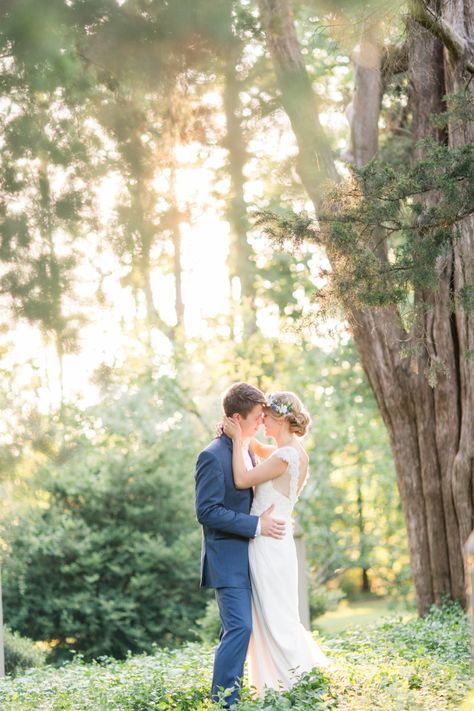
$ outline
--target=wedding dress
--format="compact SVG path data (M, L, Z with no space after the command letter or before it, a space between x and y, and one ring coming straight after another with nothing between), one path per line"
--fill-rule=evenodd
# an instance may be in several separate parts
M250 514L259 515L272 504L276 504L272 516L288 521L286 535L282 540L260 535L249 542L249 559L252 590L252 632L248 655L249 685L256 687L259 696L263 695L266 687L284 690L291 688L301 674L316 666L327 667L328 660L300 621L298 609L298 568L296 550L293 535L292 512L298 497L299 469L299 452L291 446L285 446L276 450L271 456L276 456L288 463L287 470L280 476L257 486Z

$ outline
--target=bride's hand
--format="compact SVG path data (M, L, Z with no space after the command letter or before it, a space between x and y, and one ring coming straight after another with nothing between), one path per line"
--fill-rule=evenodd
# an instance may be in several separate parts
M239 423L232 419L228 417L224 417L223 426L225 434L235 441L237 439L241 438L241 428Z

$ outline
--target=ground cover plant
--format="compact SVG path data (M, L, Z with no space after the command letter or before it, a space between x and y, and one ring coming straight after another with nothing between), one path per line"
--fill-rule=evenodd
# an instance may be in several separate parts
M46 651L31 640L20 636L17 632L13 633L10 629L4 627L3 632L5 670L6 674L13 676L18 675L30 668L43 666L46 659Z
M471 686L471 666L468 619L457 605L447 605L440 609L434 609L424 618L414 617L408 621L395 617L387 617L368 628L354 627L339 635L317 639L332 661L332 668L324 673L317 670L304 676L291 692L280 694L269 692L264 700L256 700L248 690L244 692L237 711L264 711L290 709L354 711L364 709L426 711L446 711L458 708ZM206 711L212 709L208 700L212 663L212 646L192 642L174 650L157 649L153 655L132 656L123 661L102 658L88 665L80 658L59 668L34 669L15 679L8 679L0 685L0 707L6 711L22 711L36 709L96 711L100 710L141 711L155 710Z

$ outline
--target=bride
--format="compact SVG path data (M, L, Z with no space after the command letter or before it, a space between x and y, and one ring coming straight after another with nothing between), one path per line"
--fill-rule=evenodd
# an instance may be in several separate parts
M274 439L277 445L264 445L252 437L251 449L265 461L248 471L245 465L241 430L238 422L231 418L224 418L224 431L233 441L233 469L234 483L238 489L255 488L251 514L258 515L273 504L275 516L288 521L287 532L282 540L258 536L249 542L249 559L252 590L252 634L248 653L249 681L261 697L267 687L283 690L291 688L301 674L316 666L327 667L328 660L300 621L298 609L298 575L296 551L292 531L291 519L294 506L308 476L308 457L299 440L308 430L310 419L298 397L293 392L278 392L267 397L263 418L266 435Z

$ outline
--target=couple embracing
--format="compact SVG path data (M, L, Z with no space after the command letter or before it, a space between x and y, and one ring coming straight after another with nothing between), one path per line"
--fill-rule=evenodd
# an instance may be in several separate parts
M300 442L311 421L298 397L290 392L279 392L267 397L258 389L246 383L237 383L229 388L223 398L223 433L198 455L196 469L196 512L203 529L201 586L215 589L221 623L220 641L215 656L211 695L215 701L224 689L227 709L237 701L247 654L249 681L261 697L267 688L290 689L300 674L316 666L325 667L329 662L300 621L298 609L298 575L296 551L293 536L292 511L308 475L308 457ZM267 437L272 437L276 445L264 445L254 437L262 423Z

